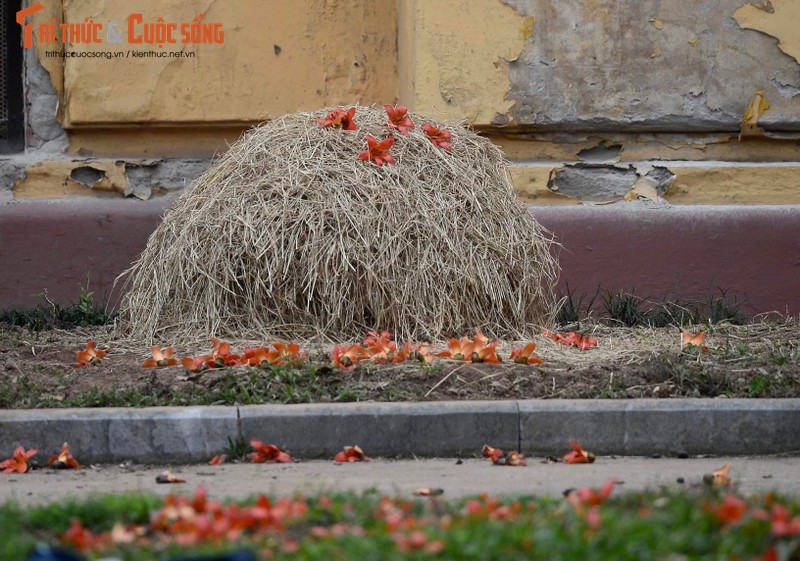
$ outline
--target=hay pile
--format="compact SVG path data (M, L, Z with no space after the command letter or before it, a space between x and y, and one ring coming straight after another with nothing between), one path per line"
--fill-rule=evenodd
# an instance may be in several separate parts
M463 335L478 327L491 336L524 338L549 321L556 305L552 289L557 270L549 239L512 192L502 152L489 141L458 125L446 126L409 113L417 126L406 136L396 132L392 152L397 164L379 166L359 159L369 133L380 140L389 134L385 109L359 106L355 115L358 131L322 127L314 118L323 117L329 110L289 115L249 130L172 205L128 275L117 333L131 342L173 344L206 341L211 335L236 340L300 339L321 336L341 340L361 336L366 329L389 329L399 338ZM432 144L420 126L429 121L452 132L452 153Z

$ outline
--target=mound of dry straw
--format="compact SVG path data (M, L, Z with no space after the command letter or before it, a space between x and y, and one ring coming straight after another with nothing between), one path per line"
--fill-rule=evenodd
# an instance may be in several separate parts
M556 305L552 289L558 266L549 251L550 239L513 194L500 149L460 125L446 125L409 113L416 126L407 136L394 131L393 166L359 160L359 154L367 148L366 134L382 139L390 134L384 108L357 106L357 132L323 127L315 120L329 110L289 115L249 130L171 206L136 263L129 269L118 331L123 337L143 343L192 343L214 336L237 340L325 337L342 341L362 335L366 329L391 330L398 338L459 336L479 327L489 336L525 338L549 321ZM434 145L420 126L429 121L452 132L452 153Z

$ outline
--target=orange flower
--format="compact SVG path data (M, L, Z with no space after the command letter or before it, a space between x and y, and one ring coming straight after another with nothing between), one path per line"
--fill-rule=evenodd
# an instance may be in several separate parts
M101 360L108 354L104 351L96 350L94 341L89 340L86 349L76 353L76 363L72 366L75 368L81 368L89 364L96 365L100 364Z
M278 342L273 344L276 353L274 359L270 362L275 365L284 365L288 364L295 365L299 364L306 359L306 355L300 352L300 347L298 343L294 342L284 343Z
M73 456L69 449L68 443L64 442L60 453L50 457L47 464L56 469L79 469L82 467Z
M391 332L385 331L379 334L374 331L370 331L368 337L363 340L363 348L369 353L372 360L377 363L389 361L393 358L397 350L396 342L391 341Z
M23 474L29 471L30 467L28 463L28 459L37 454L38 450L36 449L25 451L24 447L20 446L14 450L12 458L0 462L0 466L3 470L2 473L15 473Z
M489 458L493 464L497 464L499 460L503 457L503 451L487 444L482 447L482 453L484 458Z
M432 349L431 345L426 343L422 343L417 346L414 354L415 358L421 362L426 363L430 363L434 357L431 353Z
M544 329L541 334L565 346L574 346L587 352L591 347L599 345L597 339L582 336L574 331L563 333L554 333Z
M178 364L177 361L173 356L173 347L168 347L162 351L159 346L153 345L151 349L152 358L145 360L141 366L145 368L156 367L163 367L174 366Z
M510 451L507 455L505 459L505 465L510 466L526 466L526 461L524 455L519 452L515 451Z
M257 439L252 439L250 442L253 451L249 456L251 463L292 463L293 461L290 455L282 450L277 445L266 444Z
M704 475L703 478L704 482L710 485L725 486L730 486L732 481L728 474L732 468L732 464L727 464L719 469Z
M728 493L724 499L722 504L716 507L711 507L710 512L723 524L734 524L742 519L748 509L748 504L744 501Z
M452 135L449 131L443 130L429 123L425 123L421 127L434 145L443 149L448 152L452 152L452 144L450 143Z
M195 373L202 372L208 369L208 363L211 359L210 355L206 355L201 357L196 358L190 357L184 357L182 360L182 364L185 369L189 372Z
M359 159L365 161L371 161L381 167L384 163L395 164L394 158L388 153L395 141L393 137L387 137L380 142L368 134L366 138L368 146L367 150L359 154Z
M88 552L96 549L104 545L106 541L105 536L99 535L95 535L81 524L78 520L73 520L69 529L59 536L60 541L65 544L73 547L80 552Z
M573 451L568 453L563 457L563 462L572 464L593 463L595 460L595 456L593 453L584 451L581 447L580 444L571 440L568 442L573 449Z
M706 331L700 331L695 334L685 330L681 331L681 350L690 345L697 347L703 352L708 352L710 348L702 344L706 337Z
M361 461L370 461L370 458L368 458L360 447L356 445L357 446L345 446L342 452L336 454L333 461L343 463L351 463Z
M611 494L616 483L616 480L609 480L599 491L588 487L579 488L571 492L567 497L567 501L580 511L583 507L595 507L605 503Z
M384 106L390 120L384 125L391 129L398 129L402 134L407 135L409 129L414 129L414 123L407 115L408 109L402 105L392 106L388 104Z
M471 361L475 345L473 341L465 336L459 340L451 338L448 343L448 350L438 353L437 357L444 358L449 358L454 360Z
M460 340L452 339L448 342L448 350L442 352L437 355L442 358L448 358L476 363L502 363L496 351L496 347L500 344L499 340L492 343L488 343L488 339L477 329L474 339L463 337Z
M231 354L231 348L230 343L221 341L216 338L211 338L210 340L213 345L212 353L208 362L210 368L230 366L235 366L239 364L241 358L237 355Z
M325 128L340 128L344 130L352 130L354 131L358 129L354 121L354 116L357 108L353 107L346 111L340 107L331 111L323 118L314 119Z
M277 356L277 352L266 348L267 347L259 347L257 348L246 348L244 354L243 361L247 366L262 367L268 367Z
M225 455L215 455L209 462L210 465L219 465L223 463L224 463L226 458Z
M370 358L370 355L368 351L359 345L354 344L354 345L335 346L332 355L332 362L335 367L341 369L345 369L350 367L357 363Z
M536 343L531 342L521 347L519 347L512 350L510 358L514 363L521 364L542 364L543 360L540 358L532 355L536 348Z

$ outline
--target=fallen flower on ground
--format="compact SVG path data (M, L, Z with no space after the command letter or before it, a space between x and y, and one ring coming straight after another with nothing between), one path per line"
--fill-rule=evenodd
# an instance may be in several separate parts
M221 341L216 338L211 338L210 340L213 344L212 352L208 361L209 368L232 366L238 365L241 357L231 353L231 347L230 343Z
M80 469L81 466L73 456L69 449L68 442L63 442L60 454L53 455L48 459L48 464L55 469Z
M184 357L181 362L183 366L188 372L195 373L202 372L209 369L208 364L211 356L196 357L198 358L190 357Z
M105 359L107 352L100 350L96 350L94 340L89 340L85 349L76 353L76 362L73 366L73 368L81 368L90 364L93 365L99 365L104 357Z
M183 479L182 479L168 471L163 471L162 473L156 476L156 483L163 484L179 484L187 482Z
M576 442L571 440L567 442L573 449L573 451L566 454L563 458L564 463L574 464L591 463L595 461L595 455L591 452L587 452Z
M728 474L732 468L732 464L727 464L721 468L703 476L703 480L706 484L718 486L730 486L732 481Z
M331 356L333 365L337 368L342 369L348 368L362 361L370 358L370 353L360 345L355 344L353 345L345 345L343 346L335 345Z
M141 366L145 368L174 366L178 364L177 360L173 356L173 347L168 347L162 350L159 346L155 345L151 347L151 352L152 358L145 360Z
M215 455L209 462L210 465L219 465L225 462L227 456L223 455Z
M565 346L574 346L582 350L586 351L598 345L597 339L586 336L585 337L574 331L572 331L565 333L551 332L548 330L543 330L541 334Z
M249 441L253 451L249 456L251 463L292 463L293 459L290 455L277 446L272 444L266 444L256 438Z
M503 451L499 449L493 447L487 444L485 444L482 449L482 453L484 458L488 458L493 464L497 464L499 460L503 457Z
M336 454L333 461L341 463L351 463L361 461L370 461L370 460L359 446L355 445L353 446L345 446L342 452Z
M416 496L438 496L443 494L444 490L440 488L432 488L427 487L423 488L419 488L414 490L412 494Z
M465 336L458 340L454 338L449 340L448 345L448 350L438 353L437 357L476 363L493 363L498 364L502 362L497 353L496 349L500 342L499 340L489 343L487 338L477 329L473 339Z
M0 469L4 469L2 473L15 473L23 474L30 470L28 459L37 454L38 450L36 449L25 450L23 446L20 446L15 449L11 458L0 462Z
M510 466L526 466L525 456L519 452L515 451L510 451L507 455L505 459L505 465Z
M723 524L733 524L738 522L743 518L749 507L747 503L741 499L728 493L720 505L713 507L708 507L708 510Z
M536 343L530 342L523 346L513 349L510 356L511 361L518 364L542 364L543 360L540 358L533 355L533 354L536 349Z
M681 350L690 345L699 348L703 352L708 352L710 348L702 344L706 338L706 331L700 331L694 334L688 331L684 330L681 333Z
M605 503L610 496L617 481L612 479L606 482L601 489L597 490L589 487L582 487L574 490L567 495L567 501L577 509L585 507L594 507Z

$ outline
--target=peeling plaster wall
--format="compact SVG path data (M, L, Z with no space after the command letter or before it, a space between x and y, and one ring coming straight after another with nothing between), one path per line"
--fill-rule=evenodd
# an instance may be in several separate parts
M414 61L403 69L400 99L415 111L442 119L465 120L473 125L505 124L505 116L513 102L505 98L510 86L507 65L519 55L531 35L534 25L534 18L520 14L513 8L497 1L445 0L400 0L404 5L400 12L399 51Z
M538 130L687 132L692 131L737 131L754 92L762 89L771 107L758 122L764 128L781 131L800 131L800 64L778 48L772 35L741 29L740 24L768 30L781 38L782 48L790 53L799 44L800 15L797 0L773 1L774 14L746 7L741 11L742 0L710 0L688 3L683 0L507 0L519 14L536 17L533 35L517 58L509 63L511 86L508 96L514 103L507 116L514 127L534 127Z

